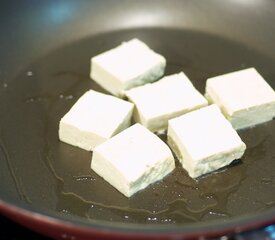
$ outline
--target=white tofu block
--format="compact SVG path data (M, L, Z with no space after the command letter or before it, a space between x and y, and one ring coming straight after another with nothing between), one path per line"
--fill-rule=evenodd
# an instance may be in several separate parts
M115 97L97 92L93 90L89 90L76 102L70 110L61 120L59 126L59 137L61 141L86 150L91 151L95 147L126 128L130 126L133 109L133 104Z
M275 92L257 71L253 68L248 69L242 70L226 74L208 79L206 83L206 96L210 102L218 105L226 117L231 123L235 129L240 129L253 126L273 119L275 115Z
M144 43L137 39L133 39L127 42L124 42L119 46L96 56L91 59L91 70L90 77L112 94L121 97L125 96L123 91L131 88L142 85L146 83L154 81L161 77L164 73L166 62L165 58L159 54L156 53L152 50Z
M134 88L125 92L129 100L135 104L134 116L134 120L140 123L152 131L156 131L167 128L168 120L199 108L208 105L208 101L204 97L204 96L197 91L188 78L182 71L180 73L167 76L156 82L147 84L146 85Z
M175 168L175 162L171 151L167 145L157 136L141 125L140 124L136 124L123 131L94 149L91 165L91 167L94 171L119 191L127 197L131 196L135 193L145 188L149 185L163 178Z
M211 172L228 165L234 160L241 158L244 153L246 146L241 139L228 120L223 115L217 105L211 105L192 112L191 112L169 121L168 130L168 143L177 156L184 169L186 169L190 177L195 178Z

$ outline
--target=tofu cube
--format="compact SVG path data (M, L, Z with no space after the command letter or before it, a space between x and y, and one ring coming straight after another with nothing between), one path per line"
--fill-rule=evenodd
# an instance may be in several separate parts
M188 173L191 178L196 178L228 165L234 160L241 158L244 153L246 146L228 120L222 114L218 106L214 104L186 114L169 121L168 130L168 143L177 156L183 167Z
M94 147L100 144L121 131L130 126L133 109L133 104L115 97L97 92L93 90L89 90L82 96L78 100L69 111L61 120L59 126L59 137L61 141L83 149L90 151L94 149Z
M90 77L100 85L112 94L121 97L125 96L123 91L131 88L142 85L146 83L154 81L161 77L164 73L166 62L165 58L159 54L156 53L152 50L144 43L137 39L133 39L123 43L117 47L91 58L91 70Z
M208 79L206 83L206 96L210 102L218 105L226 117L231 123L235 129L240 129L250 127L273 119L275 115L275 92L257 71L253 68L247 69L230 73Z
M171 151L167 145L157 136L141 125L140 124L136 124L123 131L95 148L92 157L91 168L99 175L119 191L127 197L131 196L135 193L145 188L149 185L163 178L175 168L175 162Z
M199 108L208 105L208 101L204 97L204 96L197 91L188 78L182 71L180 73L167 76L156 82L147 84L143 86L137 87L130 90L126 91L126 95L130 101L135 104L134 117L135 121L140 123L152 131L156 131L166 129L168 125L168 120Z

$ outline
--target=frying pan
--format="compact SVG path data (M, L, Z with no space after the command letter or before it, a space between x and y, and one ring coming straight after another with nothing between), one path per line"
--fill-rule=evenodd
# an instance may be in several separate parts
M60 119L83 93L91 88L105 92L89 78L90 58L127 40L137 37L167 58L166 75L184 70L199 91L203 94L206 79L221 74L254 66L270 84L275 89L275 1L253 0L204 1L192 0L178 1L174 0L144 1L87 1L59 0L37 1L27 0L23 1L1 1L0 25L2 32L0 40L0 209L2 214L25 226L43 234L59 239L111 238L116 239L192 239L202 237L215 237L245 231L275 222L275 120L238 132L247 146L244 157L227 167L195 181L177 164L176 170L162 181L155 184L127 199L89 169L92 153L58 142L58 124ZM160 136L164 141L166 136Z

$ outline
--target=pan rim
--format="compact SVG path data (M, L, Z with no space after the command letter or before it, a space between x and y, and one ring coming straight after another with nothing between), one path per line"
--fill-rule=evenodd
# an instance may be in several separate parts
M233 217L226 221L212 220L208 222L202 222L186 224L182 225L183 224L144 224L112 222L97 220L94 222L88 222L80 217L79 218L74 216L73 219L68 216L64 215L61 216L53 211L51 212L29 205L23 202L17 202L14 200L6 199L0 196L0 213L18 223L33 230L37 230L25 223L32 222L46 226L70 232L80 232L89 235L95 234L100 235L109 235L109 234L128 237L133 236L137 236L142 237L147 236L157 236L161 238L163 237L172 236L196 237L203 236L212 237L237 234L261 228L271 224L275 223L275 209L270 208L259 213L253 214L252 213L240 216Z

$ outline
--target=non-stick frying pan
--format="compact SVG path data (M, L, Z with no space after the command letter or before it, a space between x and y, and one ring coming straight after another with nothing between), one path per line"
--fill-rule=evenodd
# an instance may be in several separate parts
M112 238L116 239L133 238L181 239L216 236L240 232L275 222L275 120L238 132L248 147L244 157L225 168L197 180L190 179L180 166L168 177L127 199L89 169L92 153L61 143L58 139L58 124L60 119L83 93L91 88L104 91L89 78L90 58L127 40L138 38L167 58L166 75L184 70L199 91L204 92L206 78L254 66L270 84L275 89L275 2L266 0L234 0L222 1L216 0L201 1L197 0L121 1L85 1L61 0L27 1L1 1L0 25L2 32L0 39L0 205L1 213L26 226L46 235L62 239Z

